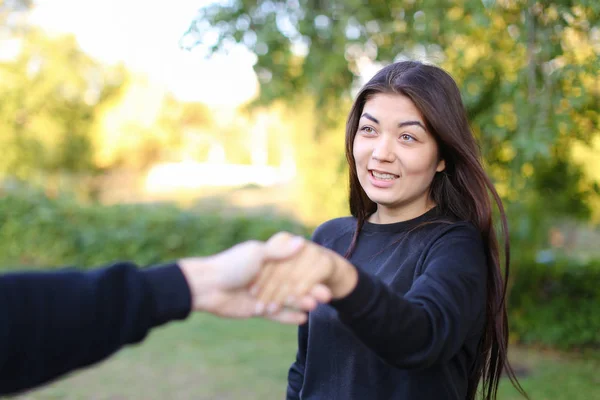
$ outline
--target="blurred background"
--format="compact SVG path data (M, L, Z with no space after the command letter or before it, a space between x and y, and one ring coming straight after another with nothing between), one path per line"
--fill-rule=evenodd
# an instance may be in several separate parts
M600 1L530 0L383 1L333 0L242 1L181 0L176 2L129 0L0 0L0 270L53 268L66 265L90 269L115 260L132 260L144 266L194 254L210 254L250 238L265 239L281 229L308 236L319 223L348 213L343 127L355 92L381 67L397 60L414 59L437 64L452 73L460 86L473 129L480 142L486 166L504 200L510 222L512 264L509 300L512 360L524 387L534 399L600 399ZM296 353L295 329L257 320L223 321L196 315L188 321L156 330L145 343L118 354L107 362L19 398L26 399L262 399L283 397L288 369ZM520 398L507 382L502 382L500 399Z

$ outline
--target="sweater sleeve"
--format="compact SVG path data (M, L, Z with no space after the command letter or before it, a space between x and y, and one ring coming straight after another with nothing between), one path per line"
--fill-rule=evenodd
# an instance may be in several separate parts
M289 400L293 400L300 399L300 393L302 389L304 381L304 374L306 359L308 336L308 322L298 327L298 348L295 362L291 366L288 373L288 383L286 399Z
M191 295L185 279L178 266L174 264L140 270L132 263L118 263L105 268L86 272L65 269L54 272L32 272L7 274L0 277L0 394L14 393L40 385L76 369L90 365L107 357L125 345L140 342L147 334L150 329L171 320L186 318L191 309Z
M378 279L359 270L359 278L356 288L347 297L330 303L338 312L341 321L345 323L363 343L388 363L400 368L423 368L439 362L447 361L457 353L485 311L487 266L481 236L474 228L464 226L448 233L437 240L432 246L426 257L423 274L415 280L410 290L404 295L399 294Z

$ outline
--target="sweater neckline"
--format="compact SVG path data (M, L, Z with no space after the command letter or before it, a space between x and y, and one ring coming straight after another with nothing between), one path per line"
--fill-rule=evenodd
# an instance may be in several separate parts
M422 223L433 219L441 214L438 205L429 210L423 214L412 219L404 221L392 223L382 224L365 221L362 230L370 232L401 232L407 230L416 226Z

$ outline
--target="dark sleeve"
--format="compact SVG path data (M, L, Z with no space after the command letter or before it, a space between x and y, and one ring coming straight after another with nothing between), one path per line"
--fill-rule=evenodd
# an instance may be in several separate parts
M183 274L176 264L144 269L139 269L132 263L119 263L108 267L88 272L68 270L6 274L0 277L0 394L14 393L40 385L78 368L84 367L106 358L124 345L139 342L145 337L150 329L171 320L183 319L189 314L191 307L191 295Z
M337 309L340 318L361 341L387 362L400 368L423 368L438 362L447 361L457 353L485 311L487 266L481 238L476 229L464 226L443 236L434 243L427 255L423 274L415 280L409 292L402 296L376 278L359 270L359 278L356 288L345 298L332 302L332 306Z
M303 386L308 336L308 322L298 327L298 349L295 361L290 368L288 375L287 400L293 400L300 399L300 392Z

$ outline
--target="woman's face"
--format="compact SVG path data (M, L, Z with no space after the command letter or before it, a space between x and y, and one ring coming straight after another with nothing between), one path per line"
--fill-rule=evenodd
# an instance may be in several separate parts
M432 135L427 131L424 119L412 101L404 95L379 93L368 99L362 112L353 144L353 151L359 183L370 199L377 204L379 214L395 215L407 219L421 215L430 207L429 190L435 173L445 168L445 161L439 159L437 143Z

